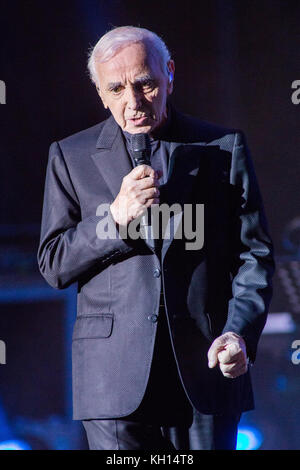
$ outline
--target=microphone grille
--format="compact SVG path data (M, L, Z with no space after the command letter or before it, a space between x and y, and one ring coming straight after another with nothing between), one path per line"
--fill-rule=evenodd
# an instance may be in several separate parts
M144 150L151 152L151 147L149 135L146 133L139 133L137 134L133 134L131 140L131 148L133 152L139 152Z

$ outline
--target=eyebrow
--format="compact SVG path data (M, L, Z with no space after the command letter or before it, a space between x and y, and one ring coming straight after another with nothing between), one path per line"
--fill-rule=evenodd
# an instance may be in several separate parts
M141 77L136 79L135 83L139 84L143 84L149 81L154 81L154 77L149 74L146 74Z
M134 83L134 85L142 85L146 83L147 82L156 80L154 78L154 77L149 74L146 74L141 77L136 79ZM122 82L118 81L120 82L112 82L108 83L107 88L108 91L112 91L114 89L120 87L118 86L122 86Z
M112 90L115 88L117 88L122 85L121 82L110 82L109 84L108 82L107 89L107 90L111 91Z

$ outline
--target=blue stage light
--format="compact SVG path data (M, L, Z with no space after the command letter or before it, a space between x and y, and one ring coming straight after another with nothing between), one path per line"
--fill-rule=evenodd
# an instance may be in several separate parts
M20 440L6 440L8 441L4 441L0 442L0 450L31 450L31 448L27 442Z
M262 443L263 439L261 432L256 428L252 427L242 427L238 429L237 444L236 450L254 450L259 449Z

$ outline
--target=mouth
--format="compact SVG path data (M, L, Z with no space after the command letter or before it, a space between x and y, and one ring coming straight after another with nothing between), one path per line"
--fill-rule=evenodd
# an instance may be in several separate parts
M126 120L135 126L139 126L143 125L148 121L149 117L147 116L142 116L138 117L126 118L128 119Z

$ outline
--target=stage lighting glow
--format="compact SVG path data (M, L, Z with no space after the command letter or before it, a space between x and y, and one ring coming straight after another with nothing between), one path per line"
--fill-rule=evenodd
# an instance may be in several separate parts
M262 435L258 429L253 427L242 427L238 429L237 444L236 450L254 450L259 449L262 443L263 439Z
M8 441L4 441L0 442L0 450L31 450L31 447L25 441L19 440L6 440Z

